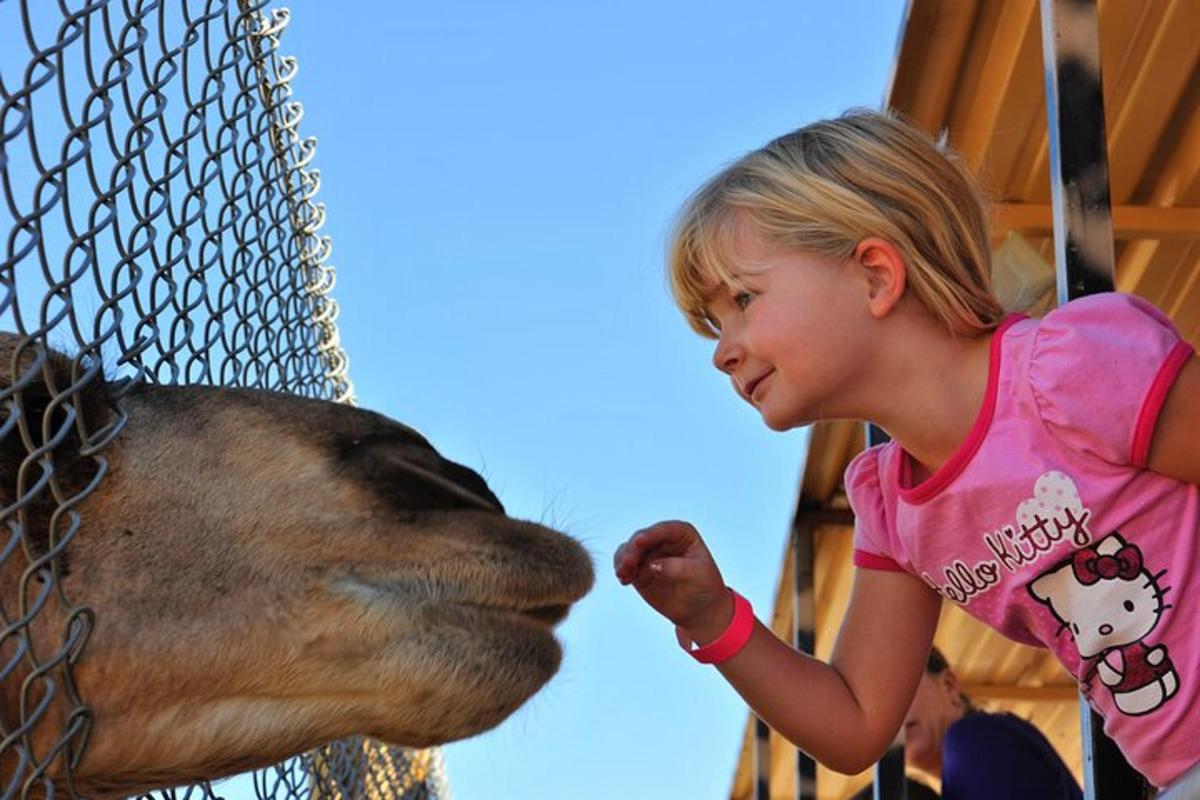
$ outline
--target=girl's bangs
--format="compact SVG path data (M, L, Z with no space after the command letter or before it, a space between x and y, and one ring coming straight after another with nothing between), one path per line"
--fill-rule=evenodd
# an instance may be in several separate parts
M719 338L719 331L707 309L713 297L721 288L738 286L733 267L735 261L733 246L735 219L727 208L702 217L698 215L689 220L677 238L671 262L670 274L672 290L677 304L684 313L693 329L707 338Z

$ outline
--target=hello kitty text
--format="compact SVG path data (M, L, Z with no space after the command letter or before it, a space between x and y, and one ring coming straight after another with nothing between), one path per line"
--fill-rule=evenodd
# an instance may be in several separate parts
M1012 573L1029 564L1040 560L1068 538L1078 548L1087 546L1093 541L1088 525L1090 511L1083 506L1074 482L1063 473L1052 471L1044 474L1036 481L1033 496L1019 504L1017 512L1017 524L983 534L983 543L994 558L982 559L971 566L959 559L943 569L944 580L940 583L927 573L922 573L922 578L941 595L964 606L974 597L987 591L999 582L1002 570Z

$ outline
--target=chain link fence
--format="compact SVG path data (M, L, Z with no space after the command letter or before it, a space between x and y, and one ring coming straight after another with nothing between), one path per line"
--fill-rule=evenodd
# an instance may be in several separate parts
M320 234L326 211L315 199L321 179L311 164L316 144L298 133L303 109L291 96L297 61L278 52L289 13L252 0L121 0L0 0L0 228L6 233L0 256L0 329L20 335L10 366L15 380L0 390L0 442L20 446L0 515L0 566L21 585L0 597L0 696L20 699L0 707L0 798L76 795L69 774L85 751L93 719L71 676L95 621L84 597L67 597L60 582L62 557L86 521L73 508L105 479L105 449L127 426L119 402L138 382L260 387L353 404L355 398L338 338L329 239ZM405 751L353 738L252 774L257 797L449 798L438 751ZM104 381L107 366L119 412L104 428L91 431L77 411L80 394L94 381ZM84 443L80 454L95 463L89 482L75 494L54 471L55 448L72 432ZM53 747L37 752L31 742L39 725L58 724L47 710L61 694L71 709ZM43 381L54 396L41 419L25 413L24 390ZM53 386L46 354L52 349L72 355L70 385ZM35 641L34 622L57 613L60 641ZM169 798L218 797L209 783L160 793ZM36 505L49 504L48 531L32 531ZM47 776L60 758L68 780L56 786Z

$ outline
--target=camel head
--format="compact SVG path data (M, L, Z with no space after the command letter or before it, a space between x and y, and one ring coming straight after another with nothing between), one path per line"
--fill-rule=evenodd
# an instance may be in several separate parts
M125 795L262 766L345 735L364 734L396 745L427 746L471 736L499 724L553 676L562 656L552 630L594 580L590 559L576 540L541 525L509 518L480 475L443 458L417 431L377 414L343 405L260 390L141 385L119 401L128 423L100 454L106 472L76 506L80 526L61 560L64 595L95 610L95 626L73 670L80 696L95 711L90 741L74 776L83 795ZM117 418L108 385L98 378L68 407L56 404L47 385L63 388L79 378L79 364L58 353L18 352L19 338L0 334L0 389L25 380L20 403L0 410L7 420L22 414L30 442L13 426L0 444L0 501L8 508L43 472L28 447L54 440L53 467L60 498L81 494L103 467L81 444L79 430L100 430ZM0 602L12 619L21 593L32 597L46 579L30 562L52 545L50 519L61 506L46 490L22 512L23 544L0 562ZM29 628L44 660L63 639L63 619L54 594ZM29 738L35 757L43 757L60 734L67 710L61 693ZM24 677L19 667L0 684L0 724L13 731ZM0 787L17 767L11 747L0 755ZM0 642L0 666L12 659L18 643L13 636ZM18 515L9 514L7 536L12 536Z

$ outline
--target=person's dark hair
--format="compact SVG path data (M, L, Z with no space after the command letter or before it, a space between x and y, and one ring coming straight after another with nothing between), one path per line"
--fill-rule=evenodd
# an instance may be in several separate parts
M926 668L926 672L932 675L936 675L940 674L949 668L949 663L939 649L936 646L931 648L927 661Z
M949 662L937 647L935 646L931 648L926 665L925 670L929 675L936 676L941 674L950 668ZM978 710L970 698L964 693L960 691L958 696L962 702L967 713L974 712Z

